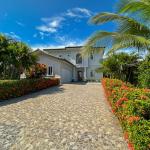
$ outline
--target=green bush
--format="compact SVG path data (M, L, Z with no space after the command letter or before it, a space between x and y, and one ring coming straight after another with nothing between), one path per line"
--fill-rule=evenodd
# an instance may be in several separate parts
M146 88L150 88L150 55L148 56L147 56L145 60L141 63L138 69L139 69L139 74L138 78L140 86Z
M150 148L150 90L148 89L142 89L136 88L129 84L127 84L119 80L113 79L103 79L102 82L109 102L111 106L113 111L120 121L125 133L129 140L130 141L128 146L131 147L133 146L135 150L149 150Z
M24 95L30 92L32 92L43 89L53 86L58 85L59 83L59 79L46 79L43 78L39 79L32 79L16 80L0 80L0 100L1 100L17 97Z
M99 72L103 72L104 76L112 78L116 78L126 82L129 82L136 85L138 81L137 82L138 72L138 66L139 62L138 61L139 57L138 55L133 53L130 54L122 52L121 53L117 53L109 56L103 60L102 65L99 69L96 70Z

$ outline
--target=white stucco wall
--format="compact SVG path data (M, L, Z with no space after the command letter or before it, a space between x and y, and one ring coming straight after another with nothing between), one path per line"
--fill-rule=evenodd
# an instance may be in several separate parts
M81 47L66 47L68 48L60 49L53 49L47 50L45 51L52 55L58 57L63 58L69 61L75 65L77 69L76 70L81 68L83 71L86 66L86 76L87 80L100 80L98 79L102 78L103 74L101 73L97 73L95 70L100 67L101 63L103 59L103 51L97 53L96 51L93 55L93 59L90 58L90 56L87 56L83 57L83 59L82 64L76 64L76 56L77 54L82 52L81 49ZM93 71L94 76L92 78L91 75L91 71ZM75 74L75 78L73 79L77 80L77 72Z
M56 50L58 49L54 50L52 50L46 51L52 55L56 56L57 57L63 58L69 61L78 67L88 67L88 58L87 57L83 57L83 59L82 64L78 65L77 63L76 65L76 55L79 53L81 53L81 49L77 48L75 48L69 49L69 48L65 50Z
M100 67L103 60L103 51L102 51L98 53L96 51L93 55L93 59L92 59L89 57L88 59L89 65L87 69L87 79L90 80L98 80L102 78L103 77L103 73L97 73L96 70L97 69ZM91 77L91 70L93 73L93 77Z
M73 78L73 67L71 67L68 65L63 63L62 65L61 63L61 70L60 74L62 82L64 83L71 82Z
M54 58L50 56L43 53L40 53L39 51L38 55L39 59L38 58L38 63L45 64L48 66L46 67L51 66L53 67L53 75L61 77L61 82L64 83L71 82L73 77L72 78L73 74L73 65L72 65L68 63L63 61L56 58Z

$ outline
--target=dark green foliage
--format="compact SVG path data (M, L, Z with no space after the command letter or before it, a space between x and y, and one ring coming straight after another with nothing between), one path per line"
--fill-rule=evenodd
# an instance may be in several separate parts
M31 54L31 49L25 44L21 42L16 41L3 35L0 35L0 78L3 79L17 79L19 78L21 73L26 69L29 69L30 66L36 62L37 58L32 52Z
M38 79L32 79L16 80L0 80L0 100L4 100L7 99L21 96L30 93L28 92L32 92L43 89L53 86L59 85L59 79L52 79L46 78L48 79L42 78Z
M136 54L130 54L132 55L125 53L118 53L109 56L105 59L104 60L102 64L102 68L98 69L98 71L100 71L104 72L104 76L120 79L124 81L136 84L137 82L137 76L138 70L137 70L139 62L138 64L138 62L139 56Z
M145 87L150 88L150 55L148 56L147 56L145 60L142 62L141 63L139 67L139 74L138 78L140 86L144 87L145 89Z

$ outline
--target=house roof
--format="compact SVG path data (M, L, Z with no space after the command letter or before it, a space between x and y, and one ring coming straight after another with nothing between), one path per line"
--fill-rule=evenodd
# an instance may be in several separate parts
M67 60L66 59L54 56L43 50L38 49L33 52L34 53L39 52L47 55L55 59L57 59L68 63L74 66L76 66L74 64Z
M51 50L66 50L70 48L82 48L84 46L73 46L71 47L58 48L53 48L47 49L43 49L44 51Z
M55 48L47 49L43 49L43 51L44 51L57 50L55 51L60 50L67 50L79 48L82 48L84 46L68 46L70 47L59 48ZM97 48L106 48L104 47L94 47Z

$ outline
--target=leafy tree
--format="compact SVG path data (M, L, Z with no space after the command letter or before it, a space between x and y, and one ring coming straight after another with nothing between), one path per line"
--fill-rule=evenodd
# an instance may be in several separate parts
M148 55L144 61L140 64L138 70L139 68L139 76L138 77L140 86L141 86L145 88L150 88L150 55Z
M1 75L5 74L4 75L6 74L6 70L7 62L9 59L8 60L9 52L8 53L7 48L9 44L9 39L5 37L5 36L0 34L0 71Z
M21 42L16 41L3 35L0 35L0 72L1 70L0 75L2 79L16 79L20 77L20 75L24 70L29 69L30 66L36 63L37 58L38 57L34 55L29 47L25 44Z
M138 62L139 57L138 55L133 53L130 55L126 53L118 53L116 54L108 56L106 59L105 58L102 64L102 67L97 70L99 72L103 72L105 77L106 75L107 77L120 79L124 81L132 83L137 84L137 78L138 68L139 60Z
M118 4L118 8L116 13L104 12L97 15L92 18L91 21L94 24L98 25L106 23L112 21L117 23L117 28L115 32L101 31L97 31L94 35L90 37L85 45L84 49L83 47L85 53L89 53L93 47L97 47L102 41L108 49L109 45L111 47L108 52L113 52L117 50L129 48L135 49L139 51L150 50L150 29L148 25L149 21L150 23L150 17L149 19L150 13L150 0L121 0ZM108 44L105 44L106 40Z

